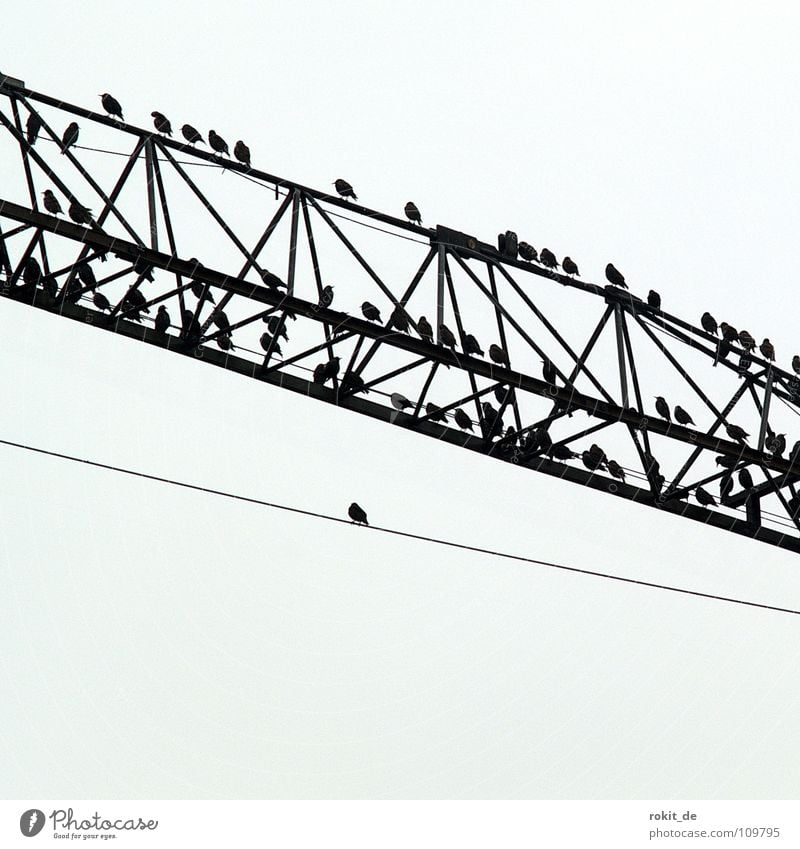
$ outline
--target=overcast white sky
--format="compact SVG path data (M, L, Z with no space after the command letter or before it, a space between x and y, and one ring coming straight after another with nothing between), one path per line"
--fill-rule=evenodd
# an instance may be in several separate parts
M184 491L2 447L1 616L0 789L9 798L794 798L798 792L798 618L456 552ZM705 309L774 342L783 366L797 349L795 283L800 185L796 31L800 14L791 3L571 3L307 2L143 3L19 3L6 16L2 69L42 92L95 109L101 90L115 94L132 124L147 125L152 109L247 141L260 168L321 189L346 176L368 206L396 214L413 197L428 224L443 223L490 240L506 229L577 260L587 279L601 281L605 263L613 259L641 295L655 287L670 310L695 322ZM798 608L798 556L487 459L4 300L0 305L2 438L341 516L356 498L374 522L557 562ZM7 187L20 167L3 139L0 173ZM215 191L236 199L241 184L224 175Z

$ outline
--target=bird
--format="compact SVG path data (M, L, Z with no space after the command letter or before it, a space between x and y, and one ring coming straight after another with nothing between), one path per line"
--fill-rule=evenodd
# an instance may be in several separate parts
M48 212L55 215L62 214L63 211L58 200L51 189L43 191L43 205Z
M137 257L133 264L133 268L137 275L154 283L153 273L153 265L140 257Z
M449 348L454 351L456 346L456 338L452 332L445 324L441 323L439 326L439 334L442 345Z
M794 355L792 359L792 367L796 374L800 375L800 355Z
M698 502L703 506L716 506L717 502L712 495L700 486L697 486L695 490L695 495Z
M428 402L425 407L428 418L432 421L439 421L446 422L446 416L440 407L432 402Z
M352 502L348 509L348 515L354 524L359 524L368 525L367 514L356 502Z
M172 135L171 123L164 114L154 110L151 114L155 128L158 132L168 136Z
M103 293L99 292L95 292L93 296L93 303L98 309L102 311L111 310L111 306L109 301Z
M739 342L746 351L751 351L755 349L756 345L756 341L749 332L745 330L741 330L738 335L739 337Z
M42 277L42 285L44 292L54 299L57 297L58 291L58 285L55 279L51 276Z
M287 287L283 280L275 274L263 268L260 275L263 281L269 288L276 289L281 288L279 287L288 288Z
M581 454L581 459L584 465L591 471L596 471L601 468L602 464L601 459L589 451L584 450Z
M166 307L163 304L159 306L155 321L155 330L157 333L164 334L169 328L171 324L171 319Z
M775 352L774 347L768 338L765 338L759 347L761 352L765 358L773 362L775 358Z
M211 319L215 326L224 332L230 331L230 323L229 319L224 311L220 309L215 309L211 315ZM274 330L270 328L271 331L274 335Z
M345 391L352 394L356 394L360 392L368 393L369 391L366 386L364 379L357 373L350 371L345 374L340 387Z
M749 434L744 431L739 425L729 424L726 427L726 431L730 438L736 441L744 441L748 438Z
M391 314L389 326L394 327L402 332L407 332L410 326L408 316L404 308L398 303Z
M349 184L345 179L337 178L333 184L338 194L343 198L351 198L355 200L358 200L351 184Z
M716 321L712 315L706 310L701 317L701 326L706 332L712 335L718 335L718 326Z
M720 328L723 338L726 342L735 343L739 341L739 334L735 327L725 322L720 322Z
M234 147L234 157L247 166L250 167L251 163L251 157L249 148L242 140L238 140Z
M476 354L482 356L486 355L481 348L480 345L474 335L470 334L465 334L463 342L463 349L466 354Z
M392 393L390 399L393 406L399 411L411 408L414 406L412 402L400 393Z
M198 130L191 125L185 123L181 128L181 132L186 141L192 144L199 142L205 143L204 140Z
M547 453L552 459L565 460L572 459L577 456L574 452L565 445L560 443L551 445Z
M433 329L425 316L421 316L417 324L417 329L421 338L432 344L433 342Z
M624 276L618 271L612 263L608 263L605 270L605 274L608 281L613 285L628 289Z
M612 460L608 460L607 466L609 473L614 477L620 480L625 481L625 473L623 469L619 465L616 461Z
M592 444L590 447L589 452L591 455L599 460L599 463L602 467L608 463L608 458L604 450L596 444Z
M272 334L284 338L288 343L289 339L285 324L281 325L280 317L276 316L270 316L267 321L267 326Z
M740 484L744 490L750 490L755 486L750 471L746 468L741 468L738 473L738 477Z
M732 476L729 474L725 474L720 480L720 498L723 502L728 496L733 488L734 484Z
M124 120L120 103L111 95L106 93L100 95L102 107L108 115L112 117L117 116L121 121Z
M374 305L368 301L364 301L361 307L362 313L367 320L378 322L381 322L381 317L379 309Z
M333 286L327 284L322 290L319 297L318 304L319 307L328 308L331 306L334 297Z
M557 259L553 253L548 248L543 248L539 255L539 262L546 267L553 269L559 266Z
M209 143L212 149L218 153L221 154L229 155L229 150L226 141L212 129L209 132Z
M79 134L79 125L75 122L71 122L64 132L61 141L62 153L66 153L67 149L75 144L76 144Z
M325 380L332 380L337 377L340 369L340 357L332 357L328 362L324 364L324 376Z
M216 341L219 348L225 351L231 350L235 350L235 346L233 345L231 335L229 334L222 334L216 337Z
M88 262L84 261L76 265L75 268L78 279L87 287L91 289L95 289L97 284L96 278L93 270L91 266Z
M545 382L555 386L557 377L557 371L553 363L548 358L542 359L543 367L542 371Z
M509 358L505 350L496 344L492 343L489 348L489 355L491 360L496 363L510 368Z
M566 256L562 262L562 267L565 273L571 276L579 276L579 270L577 265L570 257Z
M776 457L781 457L786 449L786 434L776 434L778 435L773 435L765 441L765 446L769 452L773 454Z
M91 214L91 210L83 206L78 201L73 200L69 208L69 217L75 222L79 224L90 224L92 220Z
M528 243L523 241L518 243L518 252L520 257L524 260L529 262L534 261L539 261L539 258L536 249Z
M512 387L501 384L499 384L495 387L494 394L499 404L503 404L507 400L509 404L514 402L514 391Z
M675 419L679 424L684 425L695 425L690 415L680 406L676 406L674 411Z
M654 290L650 290L648 294L647 301L648 305L656 309L661 309L661 298L658 292Z
M663 418L671 422L671 417L668 404L665 399L661 396L655 396L656 400L655 408L658 414Z
M26 122L26 136L28 143L32 146L34 145L38 137L39 132L42 126L42 121L37 112L31 112Z
M272 348L272 351L282 355L282 351L278 342L267 332L261 334L259 341L263 350L267 352ZM314 377L314 383L321 382L323 380L317 380L318 373L321 377L324 374L325 364L321 364L315 368Z
M726 468L734 468L738 462L738 458L728 455L720 455L715 458L716 464Z
M203 298L204 289L206 288L206 284L200 281L196 280L191 283L191 290L194 296L199 300ZM204 298L214 304L216 304L215 299L210 287L208 287Z
M473 424L470 418L461 408L457 408L454 413L454 418L456 423L461 429L473 431Z
M42 277L41 268L37 260L31 255L25 262L22 273L23 283L36 285Z
M404 211L406 216L410 222L421 224L422 222L421 215L419 209L413 202L410 201L405 204Z

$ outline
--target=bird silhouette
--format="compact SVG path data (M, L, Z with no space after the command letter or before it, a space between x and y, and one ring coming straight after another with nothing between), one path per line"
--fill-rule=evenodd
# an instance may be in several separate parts
M794 355L792 359L792 367L796 374L800 375L800 355Z
M565 273L571 276L579 276L579 270L577 265L570 257L566 256L562 262L562 267Z
M680 406L676 406L674 411L675 419L679 424L684 425L695 425L690 415Z
M276 316L269 316L267 323L269 330L272 334L284 338L288 343L289 339L285 323L282 326L280 317Z
M42 121L37 112L31 112L28 117L26 123L26 136L28 143L32 146L34 145L38 137L39 132L42 126Z
M393 327L402 332L408 332L410 324L407 313L403 307L399 304L395 306L390 318L389 326Z
M84 261L75 266L76 273L79 280L87 287L91 289L95 289L97 284L96 278L93 270L91 266L88 262Z
M466 334L464 337L463 346L464 352L469 355L472 354L476 354L482 356L486 355L481 348L480 345L474 335L470 334Z
M557 377L557 371L553 363L547 358L541 361L543 362L543 368L542 370L544 381L555 386Z
M224 154L229 157L229 150L228 145L225 140L212 129L209 132L209 144L213 150L219 154Z
M414 406L412 402L400 393L392 393L390 399L393 406L399 411L403 411Z
M158 132L171 137L172 134L171 123L164 114L154 110L151 114L155 128Z
M44 199L43 200L43 205L48 212L55 215L62 214L63 211L58 200L55 196L52 190L48 189L43 192Z
M605 270L605 274L608 281L613 285L628 289L624 276L618 271L612 263L608 263Z
M432 402L428 402L425 407L426 413L428 417L431 421L439 421L446 422L446 418L445 414L439 406Z
M725 474L720 480L720 500L724 502L732 490L734 485L733 479L730 474Z
M786 434L776 434L765 440L765 448L776 457L781 457L785 451L786 447Z
M701 317L701 326L706 332L712 335L718 335L718 326L716 321L712 315L706 310Z
M171 325L171 319L166 306L162 304L158 309L155 321L155 329L157 333L165 334Z
M324 370L325 380L332 380L337 377L340 369L340 358L335 356L325 363Z
M95 306L98 309L103 312L111 310L111 306L109 301L103 293L99 292L95 292L92 299Z
M534 261L539 261L539 258L536 249L528 243L523 241L518 243L518 255L524 260L529 262Z
M539 262L546 267L553 269L559 266L556 256L547 248L543 248L540 252L539 257Z
M661 309L661 298L658 292L654 290L650 290L648 294L647 301L648 305L656 309Z
M29 256L25 262L22 271L22 279L25 284L37 285L41 277L41 268L37 260L33 256Z
M720 455L715 458L716 464L726 468L734 468L738 462L738 458L728 455Z
M561 443L553 443L550 447L547 453L552 459L563 460L567 460L575 458L577 455L565 445Z
M453 351L455 351L456 343L456 339L453 332L443 323L439 325L439 333L442 346L449 348Z
M327 284L322 290L318 302L318 307L328 308L331 306L334 297L333 286Z
M231 334L222 334L216 337L216 341L219 348L224 351L235 350L235 347L232 342L232 338Z
M756 346L756 342L753 336L747 330L741 330L738 335L739 337L739 341L743 348L748 352L754 350Z
M77 201L73 200L70 205L68 213L70 218L75 222L79 224L90 224L92 220L92 215L91 210L83 206Z
M509 358L505 350L501 347L494 343L489 346L489 355L491 360L496 363L510 368Z
M374 305L368 301L364 301L361 307L362 313L367 320L378 322L381 322L381 317L379 309Z
M754 483L750 471L746 468L741 468L738 473L738 479L741 486L746 491L753 489Z
M260 275L264 283L271 289L286 288L287 287L283 280L275 274L263 268Z
M720 322L720 329L724 340L729 343L737 343L739 340L738 332L735 327L725 322Z
M191 283L191 290L194 296L199 300L203 297L205 286L203 282L196 280ZM209 286L205 294L205 300L209 301L213 304L217 304L216 303L212 290Z
M590 451L584 450L581 454L581 459L585 467L591 471L597 471L602 467L603 463L601 459L596 455L592 454Z
M494 394L499 404L503 404L504 402L513 403L515 398L513 387L499 384L495 387Z
M368 393L369 391L363 378L358 374L349 370L344 376L341 382L341 389L350 394L356 394L361 392Z
M592 444L589 450L589 454L596 458L599 462L599 466L605 466L608 462L608 458L604 450L600 446L596 444Z
M79 125L75 122L71 122L63 133L61 143L62 153L66 153L68 148L76 144L79 136Z
M404 211L407 218L413 223L421 224L422 222L420 211L413 202L409 201L404 207Z
M215 309L211 315L211 319L214 325L224 332L228 331L230 328L230 322L226 313L220 309ZM270 329L274 335L274 330Z
M655 408L658 414L663 418L671 422L671 417L669 407L665 399L661 396L656 396Z
M698 502L703 506L716 506L717 502L712 495L700 486L697 486L695 490L695 495Z
M358 200L351 184L349 184L345 179L337 178L333 184L338 194L344 199L351 198L355 200Z
M42 277L42 285L44 292L54 299L58 296L58 285L54 277L50 276Z
M759 347L761 352L765 358L770 361L774 361L775 357L775 351L773 346L769 339L765 338Z
M749 434L743 430L740 426L733 424L728 424L726 427L726 431L730 438L734 440L743 442L748 438Z
M417 324L417 329L421 338L430 343L433 343L433 329L425 316L421 316Z
M610 474L614 477L620 480L625 481L625 473L621 466L617 462L613 460L608 460L607 467Z
M234 155L237 160L249 167L251 166L251 155L248 146L243 141L238 140L234 147Z
M461 429L473 431L473 423L469 417L461 408L457 408L454 412L454 418L456 423Z
M368 525L367 514L356 502L352 502L348 509L348 515L354 524L359 524Z
M181 132L186 141L192 144L199 142L205 143L203 137L196 128L188 124L184 124L181 128Z
M120 103L111 95L106 93L100 95L102 107L107 114L112 117L118 117L120 121L124 120Z

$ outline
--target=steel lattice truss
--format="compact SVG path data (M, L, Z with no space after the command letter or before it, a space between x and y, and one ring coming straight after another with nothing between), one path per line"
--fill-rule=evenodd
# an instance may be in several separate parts
M29 90L19 81L0 75L0 174L0 277L3 295L42 310L216 365L494 458L795 551L800 551L800 458L773 438L795 427L800 389L797 377L735 344L722 346L718 338L615 287L591 284L500 253L496 248L457 230L413 224ZM42 209L41 196L51 189L65 211L74 200L93 211L85 226ZM654 413L653 395L666 395L689 411L697 425L681 426ZM82 143L62 152L60 141L66 125L78 121ZM165 332L155 326L159 307L166 307L171 323ZM31 114L42 124L33 145L27 139ZM365 300L379 308L380 321L362 317ZM746 438L731 439L729 425L744 428ZM469 352L468 333L485 353Z

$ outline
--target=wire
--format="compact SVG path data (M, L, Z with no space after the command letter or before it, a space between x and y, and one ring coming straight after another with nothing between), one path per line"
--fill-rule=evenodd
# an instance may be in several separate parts
M373 532L382 533L520 562L652 588L778 612L800 615L800 610L786 608L667 585L565 565L518 555L394 529L367 525L366 529ZM241 495L99 462L7 440L0 438L0 444L52 457L196 491L341 524L354 524L346 519Z

